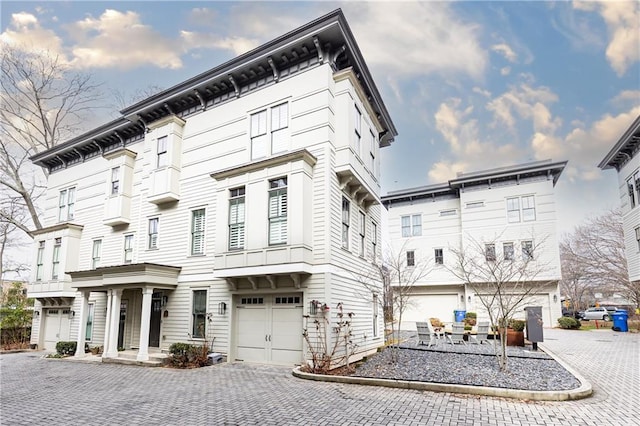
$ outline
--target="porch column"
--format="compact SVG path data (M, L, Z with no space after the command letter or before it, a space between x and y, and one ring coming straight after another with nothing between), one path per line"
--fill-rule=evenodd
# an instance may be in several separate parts
M149 356L148 352L149 342L150 320L153 290L153 288L143 288L142 291L143 296L142 303L141 318L140 335L139 348L137 358L138 361L149 361Z
M111 316L111 320L108 345L107 358L118 358L118 346L117 348L119 328L121 298L123 290L121 289L113 289L112 292Z
M112 290L108 288L107 293L107 303L105 323L104 337L102 357L106 359L109 345L110 326L112 311Z
M80 322L78 328L77 345L75 355L77 357L85 357L85 352L84 348L85 346L86 328L88 309L88 305L89 291L81 291L81 302L79 316L78 316Z

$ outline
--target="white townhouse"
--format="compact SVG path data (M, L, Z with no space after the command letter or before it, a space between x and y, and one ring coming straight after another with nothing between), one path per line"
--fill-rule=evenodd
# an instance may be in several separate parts
M445 322L454 322L454 310L477 312L479 319L486 319L486 312L474 291L453 273L458 253L471 249L470 244L484 246L483 251L504 259L530 256L541 266L539 274L531 277L532 285L544 287L528 300L527 306L542 306L545 327L552 327L561 315L558 284L561 277L554 196L554 187L567 162L543 161L470 173L459 173L456 178L445 183L391 192L381 198L388 211L388 224L391 249L395 256L405 259L405 266L427 265L428 274L411 289L410 301L403 316L403 328L412 328L414 323L436 317ZM523 311L515 314L519 317L525 317Z
M37 301L31 342L52 351L59 340L71 340L105 348L103 358L117 358L119 348L137 350L138 361L177 342L213 342L213 349L235 360L291 365L303 363L308 353L303 340L304 317L315 301L329 305L332 313L339 302L354 314L353 329L358 358L374 351L383 343L383 316L378 314L376 292L365 293L354 277L371 273L371 263L379 254L381 201L379 177L380 149L391 144L397 132L341 10L336 10L234 59L122 110L121 117L33 157L34 163L50 171L44 209L46 228L34 232L33 269L28 295Z
M600 163L599 168L603 170L610 169L616 169L618 176L618 191L620 196L623 219L623 231L625 243L625 248L629 277L631 282L640 280L640 117L639 115Z

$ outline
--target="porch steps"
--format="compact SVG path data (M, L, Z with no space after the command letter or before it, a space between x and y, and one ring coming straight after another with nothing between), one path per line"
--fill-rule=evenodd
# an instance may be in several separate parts
M157 353L149 353L149 360L145 361L137 361L137 351L122 351L118 353L118 358L103 358L102 361L104 363L119 364L124 365L133 365L149 367L162 367L168 360L168 355L159 352Z

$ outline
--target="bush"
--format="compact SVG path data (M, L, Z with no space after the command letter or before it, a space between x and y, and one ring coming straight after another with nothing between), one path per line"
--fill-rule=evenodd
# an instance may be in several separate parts
M202 345L195 345L184 343L175 343L170 346L169 351L172 355L168 363L173 367L178 368L196 368L205 366L209 364L208 352L208 347L206 344Z
M509 328L513 329L515 331L521 332L524 330L526 323L525 321L521 320L512 319L509 324Z
M61 341L56 343L56 350L59 355L64 356L70 356L75 355L77 345L77 341Z
M581 321L571 317L562 317L557 320L561 328L566 329L579 329L581 325Z
M471 319L475 319L477 318L477 314L474 312L468 312L465 314L465 318Z

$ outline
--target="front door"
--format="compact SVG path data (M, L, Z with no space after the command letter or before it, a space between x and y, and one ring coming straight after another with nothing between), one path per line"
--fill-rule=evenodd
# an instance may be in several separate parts
M118 337L118 348L124 348L124 341L125 325L127 313L127 300L121 301L119 320Z
M153 293L152 300L151 315L150 319L149 340L149 347L159 347L160 335L161 316L162 310L162 299L163 293L159 292Z

